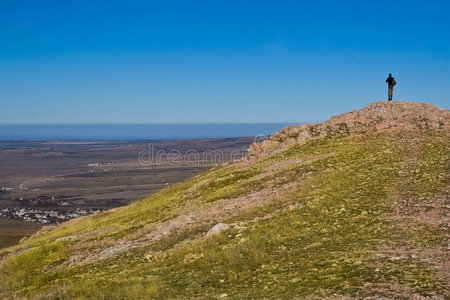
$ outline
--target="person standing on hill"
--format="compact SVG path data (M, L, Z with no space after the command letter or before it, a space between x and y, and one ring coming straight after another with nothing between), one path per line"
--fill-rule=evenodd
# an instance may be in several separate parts
M393 79L392 74L389 74L389 76L386 80L386 83L388 83L388 101L392 101L393 93L393 89L396 84L396 82L394 78Z

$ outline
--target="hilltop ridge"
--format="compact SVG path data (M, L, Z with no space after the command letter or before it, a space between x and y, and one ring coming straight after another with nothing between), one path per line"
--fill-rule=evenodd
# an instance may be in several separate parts
M443 299L450 296L449 289L448 249L449 165L448 149L450 145L449 112L428 104L401 102L375 102L365 108L334 117L324 123L288 126L275 133L266 141L252 145L246 158L230 164L219 166L182 183L173 185L131 205L72 220L57 226L47 227L16 246L0 251L0 296L11 298L95 298L99 295L109 299L171 298L175 299L248 298L322 298L407 299L411 297Z
M301 142L314 137L333 136L344 136L354 133L358 134L376 132L410 131L413 130L433 130L446 132L450 132L450 111L445 109L438 108L431 104L425 103L407 102L401 101L388 101L374 102L364 108L355 110L351 112L337 115L322 123L312 123L301 125L291 125L284 128L270 136L270 138L262 143L255 143L250 146L248 160L252 160L258 157L271 154L273 150L279 151L292 143Z

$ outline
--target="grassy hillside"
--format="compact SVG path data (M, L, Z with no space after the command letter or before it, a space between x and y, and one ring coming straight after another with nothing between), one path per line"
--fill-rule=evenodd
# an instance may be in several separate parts
M83 298L109 299L176 298L274 298L369 297L408 298L413 295L449 297L448 272L444 264L448 257L448 211L449 137L441 132L424 130L324 136L293 143L254 162L244 161L219 167L180 184L174 185L129 206L70 221L59 226L46 228L19 245L3 251L0 269L0 292L2 297Z

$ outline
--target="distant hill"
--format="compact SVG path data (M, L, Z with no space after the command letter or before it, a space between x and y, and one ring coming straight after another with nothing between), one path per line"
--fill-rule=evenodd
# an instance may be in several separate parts
M365 108L334 117L324 123L288 126L272 135L269 140L253 144L247 156L240 161L219 166L206 173L167 188L131 205L72 220L55 227L47 227L19 245L3 250L0 254L0 297L132 299L159 298L192 299L295 298L337 298L394 299L416 297L449 298L448 241L450 112L425 103L400 102L375 102Z

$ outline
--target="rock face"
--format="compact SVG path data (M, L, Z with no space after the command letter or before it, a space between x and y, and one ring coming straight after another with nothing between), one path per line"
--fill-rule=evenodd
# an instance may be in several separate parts
M436 130L448 133L450 130L449 119L450 121L450 110L442 109L430 104L400 101L391 101L389 102L375 102L364 108L340 115L335 116L328 120L322 123L314 123L302 125L290 125L273 134L269 139L261 143L255 143L250 146L246 160L250 162L258 160L276 152L284 150L291 144L317 137L322 137L327 135L334 136L344 136L353 133L359 134L369 132L392 132L398 130Z

